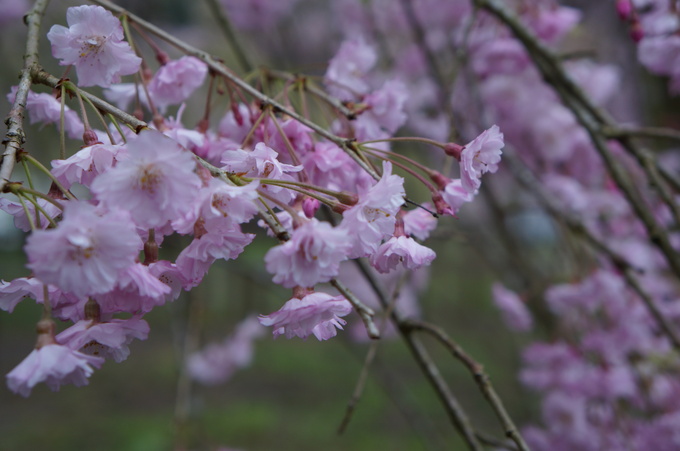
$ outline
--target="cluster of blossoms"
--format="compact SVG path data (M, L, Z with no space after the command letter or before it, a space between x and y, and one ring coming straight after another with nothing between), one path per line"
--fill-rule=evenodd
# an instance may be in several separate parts
M132 339L145 339L150 329L142 316L201 283L214 261L236 259L255 238L256 222L280 241L265 254L264 265L275 283L291 290L291 298L276 312L245 320L230 337L190 357L187 367L194 378L208 384L220 383L251 360L254 340L269 326L274 336L327 339L335 336L357 304L348 293L335 292L324 284L344 280L365 304L376 304L373 294L352 271L351 259L365 258L384 285L400 288L396 304L401 313L418 315L416 298L436 253L422 244L437 225L434 213L454 216L481 191L483 174L497 172L505 142L537 181L541 196L531 196L506 176L493 178L490 197L497 194L497 210L536 209L536 199L548 199L570 219L576 218L591 241L609 252L575 258L573 272L549 275L551 282L536 295L519 268L507 268L518 294L496 283L492 295L508 327L517 332L532 332L540 314L552 317L548 337L528 345L523 354L522 383L542 396L542 424L525 426L523 433L534 450L673 449L680 447L677 432L680 416L677 350L647 305L655 305L672 328L680 323L677 288L666 258L660 252L574 112L533 61L531 51L512 31L469 1L415 0L411 2L344 0L333 2L334 19L344 37L322 78L335 109L329 133L322 136L293 115L248 99L236 86L229 86L231 105L212 130L207 116L194 129L182 126L182 105L173 119L165 113L195 95L210 72L201 60L187 55L174 61L154 47L160 67L154 74L124 40L120 21L100 6L69 8L68 27L54 26L48 35L56 58L75 69L79 86L104 86L104 96L122 108L153 116L153 125L140 131L94 130L51 94L30 92L26 104L32 122L62 124L69 138L84 136L85 146L68 158L52 161L53 187L45 198L0 199L0 208L13 216L17 227L32 232L25 247L32 276L0 283L0 308L10 311L25 297L46 305L52 316L74 324L58 335L50 319L39 322L37 349L7 377L10 389L25 396L40 381L55 389L68 382L81 386L104 359L124 360ZM676 0L612 0L610 10L628 24L641 63L652 73L670 77L670 92L680 91L680 24ZM557 51L581 22L581 11L553 0L505 1L525 31L547 48ZM622 74L614 66L571 57L559 66L598 110L620 94ZM647 187L645 172L618 143L607 144L674 248L678 250L677 212ZM237 28L258 31L283 19L300 1L222 1ZM395 134L407 127L438 149L417 161L392 151ZM411 176L425 188L424 208L407 209L403 176ZM176 255L161 259L158 248L178 234L192 241ZM315 54L328 39L305 39L304 54ZM300 10L298 21L318 30L318 17ZM392 56L393 65L380 65L379 41ZM451 173L440 171L446 155L459 163ZM140 82L119 84L121 77L140 70ZM477 136L465 145L449 142L452 135ZM77 201L68 189L75 185L86 194ZM415 274L403 287L398 281L407 270ZM410 27L418 42L403 38ZM450 64L452 48L460 58Z
M330 87L335 95L354 104L369 103L370 81L361 76L377 61L369 49L378 43L386 44L395 64L377 77L387 86L386 79L395 78L409 86L406 126L436 140L446 140L451 131L447 111L452 109L459 132L472 131L479 122L497 123L520 162L532 171L543 195L568 216L579 220L589 235L621 260L609 262L606 255L574 262L574 274L553 274L552 279L572 281L548 287L544 294L527 296L529 282L520 287L521 297L498 283L493 287L493 297L509 328L515 331L538 333L531 309L553 317L548 339L528 346L520 379L528 388L543 395L542 424L525 427L525 437L533 449L673 449L677 447L678 406L674 401L678 387L677 352L637 292L629 284L620 267L632 268L644 293L673 327L677 327L678 290L665 261L623 193L614 182L584 127L535 65L525 45L509 29L472 4L481 2L426 0L406 2L342 0L334 5L339 29L348 39L328 68L327 79L346 76L345 82ZM677 94L680 66L679 7L675 0L612 0L610 10L628 24L641 64L652 73L669 77L671 93ZM573 48L563 43L581 25L582 11L551 0L525 1L503 2L529 34L554 51ZM460 179L448 180L429 174L453 213L477 192L480 173L495 171L499 156L485 150L499 137L494 126L477 138L478 153L459 156L460 149L450 145L445 150L461 162ZM592 58L566 58L561 67L597 108L603 108L614 99L622 106L627 99L622 92L624 74L613 65L596 63ZM645 197L645 201L678 250L677 217L660 197L643 187L649 185L642 170L616 143L609 143L614 155ZM521 191L508 178L498 177L491 181L500 205L511 211L536 210L536 198ZM452 67L451 83L440 78L450 63L452 49L464 56L465 67ZM410 29L422 42L403 39L404 29ZM399 96L393 93L391 105L399 105ZM623 110L625 118L637 115Z
M338 119L332 126L339 139L323 139L293 117L276 113L260 103L234 102L213 131L206 126L188 129L177 119L165 118L160 114L190 97L206 78L207 65L189 56L173 61L158 50L159 70L139 83L118 83L121 77L140 70L141 59L123 39L122 25L111 13L99 6L81 6L68 9L68 28L56 25L48 33L53 52L63 65L75 68L79 85L106 87L105 95L124 109L134 101L154 114L154 125L137 131L93 130L70 109L63 118L68 137L82 135L86 145L69 157L52 161L50 194L29 201L19 193L20 203L3 198L0 207L15 218L16 226L30 232L25 248L31 275L0 284L0 308L10 311L25 297L44 303L46 314L74 324L56 336L52 319L43 319L36 350L7 376L10 389L27 396L35 384L44 381L54 390L64 383L83 384L104 359L124 360L132 339L145 339L150 329L142 316L201 283L214 261L236 259L256 236L242 230L259 212L269 221L261 224L281 241L265 254L265 265L275 283L292 290L292 297L278 311L259 317L259 324L272 327L274 336L328 339L336 335L353 307L344 294L325 293L322 284L338 279L342 262L365 257L377 272L384 274L428 266L436 254L421 243L434 227L434 216L425 209L405 210L404 178L394 173L395 165L411 174L420 169L419 179L429 188L437 213L453 215L478 192L483 173L497 171L504 137L495 125L465 146L450 143L439 146L460 162L460 178L451 179L414 161L398 160L387 142L407 118L404 108L407 95L404 83L392 80L373 90L367 76L377 58L374 48L360 41L347 41L329 64L325 83L341 100L362 105L354 120ZM259 326L250 321L222 345L215 345L189 360L190 373L207 384L226 379L233 370L248 364ZM61 123L61 102L50 95L30 93L27 108L33 122ZM190 236L191 242L172 258L162 259L158 249L172 235ZM351 143L372 172L363 169L341 145ZM316 218L321 207L334 219L332 223ZM362 148L361 141L383 140L374 147ZM376 165L368 156L383 160Z

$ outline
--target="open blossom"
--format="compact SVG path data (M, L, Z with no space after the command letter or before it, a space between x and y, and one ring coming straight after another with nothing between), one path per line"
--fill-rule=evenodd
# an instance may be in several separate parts
M365 94L369 88L366 79L366 75L370 69L374 66L377 60L377 55L374 48L368 44L362 39L344 41L337 53L331 60L325 75L325 81L331 94L345 100L352 100L357 95Z
M105 206L123 208L130 212L135 224L145 228L161 227L169 221L179 218L191 210L201 184L199 177L194 173L195 163L192 155L173 140L154 130L143 130L137 138L127 144L128 158L121 161L113 168L97 177L92 184L92 191Z
M454 216L464 204L472 201L476 193L476 190L472 192L469 191L463 187L463 183L461 179L452 179L440 193L447 205L451 207L450 211L446 212Z
M501 150L504 145L503 135L499 130L498 126L494 125L486 130L462 149L460 162L462 187L471 193L476 192L481 185L480 176L487 172L493 173L497 171L501 156Z
M343 296L334 297L328 294L319 292L312 292L300 298L294 297L286 302L281 309L268 315L260 316L259 321L263 326L272 326L274 338L284 334L288 338L295 336L305 338L313 334L320 340L325 340L337 335L336 328L342 329L342 325L347 323L339 317L345 316L352 311L352 306Z
M67 159L63 160L53 160L51 163L53 168L51 172L66 188L70 188L73 183L77 182L87 186L91 184L95 177L111 168L119 157L118 154L123 148L122 146L110 145L98 143L84 148L83 148Z
M179 104L187 99L203 82L207 73L207 66L197 58L189 56L185 56L177 60L171 61L159 68L149 84L148 87L149 94L157 107L163 108L169 105Z
M428 248L419 244L410 237L402 236L394 236L380 246L375 254L371 255L370 259L371 265L381 273L387 273L395 269L401 264L408 269L416 269L430 264L436 256L435 252Z
M437 225L437 218L430 212L422 208L417 208L407 212L403 215L403 219L405 232L408 236L413 236L421 240L426 240ZM424 207L431 208L431 204L425 204Z
M340 228L345 231L350 238L352 245L349 258L355 258L370 255L376 251L383 238L393 233L397 215L404 200L404 178L392 174L392 165L388 162L383 162L383 174L380 180L359 197L359 202L344 212Z
M50 320L41 320L37 325L38 335L36 347L25 359L6 376L8 387L13 391L25 397L29 395L33 387L40 382L44 382L54 391L58 390L61 385L71 383L77 386L87 385L87 379L93 372L93 367L99 368L104 361L102 358L85 355L57 343L54 336L55 326L54 322Z
M297 285L305 287L312 287L318 283L326 282L338 274L340 262L346 259L350 246L345 232L326 223L311 219L293 231L291 239L269 250L265 257L266 266L268 271L275 274L273 281L291 289Z
M390 133L393 133L406 122L407 118L404 108L409 96L407 86L402 82L398 80L389 80L379 89L366 96L362 101L368 105L369 109L360 115L357 120L361 121L364 117L376 123Z
M7 382L9 389L27 398L35 384L45 382L53 391L57 391L62 384L73 384L77 386L87 385L87 378L94 372L93 367L100 367L104 360L98 357L89 356L55 343L44 346L39 349L35 349L16 367L7 375Z
M72 201L66 205L63 219L55 229L34 231L29 237L25 249L29 262L28 266L42 282L53 284L64 291L83 296L106 292L114 287L119 278L119 273L132 265L139 251L142 247L142 243L128 215L122 211L111 211L101 215L97 214L93 206L80 201Z
M54 25L46 35L52 44L52 52L54 57L60 59L60 65L74 65L77 73L80 86L98 86L107 87L114 83L119 82L121 75L128 75L137 72L141 63L141 58L137 57L128 44L123 41L124 35L121 23L111 12L99 6L83 5L67 9L67 21L69 28L59 25Z
M58 342L74 350L87 354L107 358L111 358L117 362L125 360L130 353L128 345L133 339L143 340L147 338L149 330L149 325L145 320L134 317L129 319L113 319L107 322L98 322L91 320L81 320L59 334L56 338Z

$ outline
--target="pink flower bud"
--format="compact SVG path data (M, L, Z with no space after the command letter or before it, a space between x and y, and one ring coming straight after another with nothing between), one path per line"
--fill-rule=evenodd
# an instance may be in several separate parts
M632 11L632 6L630 0L617 0L616 5L616 9L619 16L621 20L626 21L630 18Z
M303 210L307 218L313 218L320 205L320 201L314 198L308 197L303 200L302 206Z
M465 146L461 146L455 143L446 143L444 146L444 150L446 154L453 157L460 162L461 158L461 154Z
M83 140L86 147L93 146L91 145L98 144L102 144L97 135L95 131L91 129L86 129L83 134Z

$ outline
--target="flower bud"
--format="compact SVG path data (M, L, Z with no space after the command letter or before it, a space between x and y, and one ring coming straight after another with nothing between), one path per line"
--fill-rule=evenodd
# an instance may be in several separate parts
M643 39L644 35L644 31L639 21L640 20L634 19L631 24L630 30L629 32L631 37L635 43L638 43Z
M459 145L455 143L448 143L444 144L444 150L446 154L455 158L456 160L460 161L461 159L461 154L464 147Z
M83 140L86 147L93 146L91 145L97 144L101 144L101 142L98 137L95 131L89 128L84 131L83 136Z
M302 207L303 211L306 217L311 218L313 217L320 206L320 202L318 199L307 197L303 200Z
M619 16L621 20L626 21L630 18L632 11L632 6L630 0L617 0L616 5L616 9Z

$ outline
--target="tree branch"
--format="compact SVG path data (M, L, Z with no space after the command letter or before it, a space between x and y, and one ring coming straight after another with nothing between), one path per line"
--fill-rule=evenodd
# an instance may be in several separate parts
M477 362L473 359L439 327L423 321L410 319L403 322L403 327L407 329L426 332L436 338L455 358L459 360L468 368L480 389L483 394L491 406L503 426L506 436L514 441L520 450L525 451L529 451L529 447L525 442L511 418L507 412L500 398L493 387L488 376L485 372L482 365Z
M25 107L32 80L32 73L39 67L39 60L38 53L41 21L48 4L50 0L37 0L31 9L26 15L24 20L28 28L28 33L24 55L24 65L21 73L16 96L12 104L6 123L8 130L3 141L5 147L0 165L0 193L4 190L5 185L9 182L19 152L25 142L24 123L23 125Z
M509 28L515 36L524 46L545 80L554 87L566 107L570 109L578 121L588 133L595 148L607 167L609 173L644 226L651 241L662 253L676 277L680 278L680 256L672 246L667 232L657 220L646 204L644 199L626 172L608 147L605 129L614 125L612 120L592 103L574 81L570 79L558 58L521 24L519 18L496 0L474 0L476 5L493 15ZM648 178L671 209L675 210L673 199L669 195L663 181L658 175L659 171L649 171L641 151L626 137L618 138L622 146L639 161ZM654 165L658 168L658 162Z

